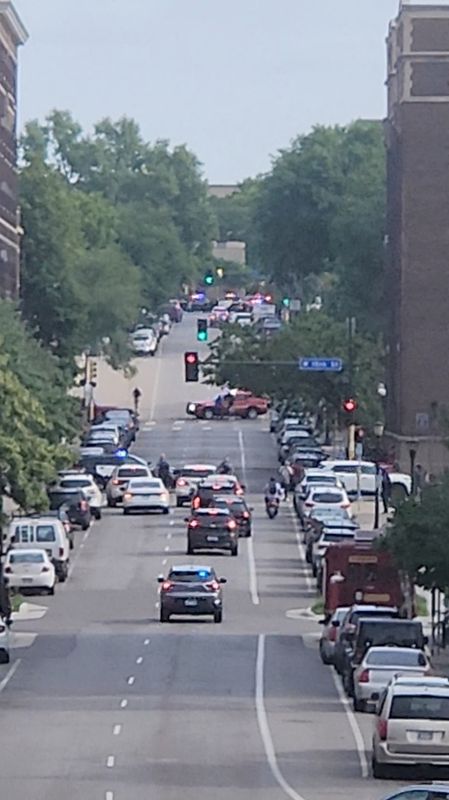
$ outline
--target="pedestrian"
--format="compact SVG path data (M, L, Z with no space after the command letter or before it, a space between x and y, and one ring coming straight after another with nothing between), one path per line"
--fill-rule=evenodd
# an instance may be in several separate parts
M139 404L142 394L138 387L136 387L133 391L134 406L134 410L136 414L137 415L139 411Z
M414 476L414 494L419 497L420 497L423 489L425 485L427 476L426 472L421 464L417 464L415 469Z
M162 453L157 463L158 476L163 482L166 488L171 488L171 474L169 462L168 462L164 453Z
M280 475L281 479L281 484L285 494L285 501L288 497L288 492L290 491L291 487L292 473L292 469L287 464L283 464L279 470Z
M381 473L381 494L383 505L383 509L384 513L388 513L389 509L389 505L391 497L391 481L387 470L382 468Z

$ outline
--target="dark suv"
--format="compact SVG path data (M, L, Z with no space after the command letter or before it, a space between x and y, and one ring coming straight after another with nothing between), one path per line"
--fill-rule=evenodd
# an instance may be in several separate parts
M243 498L232 495L215 495L213 499L213 507L220 508L228 509L238 526L239 536L246 537L251 537L252 533L252 508L248 507L247 503Z
M232 556L238 556L238 538L239 534L237 524L228 509L210 507L193 510L190 518L186 518L187 526L187 554L192 554L197 550L223 550L230 551Z
M340 628L338 640L335 650L334 662L337 672L343 674L347 653L352 652L355 633L360 618L396 618L399 616L397 608L388 606L354 604L348 610L345 616L338 626Z
M164 623L169 621L171 615L213 615L215 623L222 623L222 595L221 584L227 583L225 578L218 578L213 568L205 566L189 565L172 567L166 578L159 576L158 581L161 585L160 592L160 621Z

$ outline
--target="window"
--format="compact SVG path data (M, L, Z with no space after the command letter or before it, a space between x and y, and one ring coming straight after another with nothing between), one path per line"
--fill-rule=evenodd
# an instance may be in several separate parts
M28 564L37 563L41 563L44 561L44 557L43 553L21 552L10 554L9 561L12 564L17 564L24 563Z
M200 571L184 571L180 572L172 571L169 576L169 580L176 582L190 583L195 582L203 582L208 580L212 580L216 577L212 572L204 570Z
M449 696L411 695L399 695L393 698L390 714L390 719L415 719L449 721Z
M60 484L61 488L73 489L80 488L90 487L92 482L88 479L81 479L75 478L73 479L66 479L61 481Z
M56 539L54 527L51 525L40 525L36 527L36 541L44 543L55 542Z
M427 661L423 653L417 650L411 650L408 652L391 652L386 650L370 653L366 660L366 663L371 666L389 666L426 667Z
M123 468L119 470L117 478L127 478L148 477L148 470L143 467L141 468Z
M343 498L341 494L337 493L325 492L314 492L312 496L313 502L329 504L336 503L341 503Z
M28 543L33 541L32 530L28 525L20 525L16 526L14 536L12 540L15 543Z

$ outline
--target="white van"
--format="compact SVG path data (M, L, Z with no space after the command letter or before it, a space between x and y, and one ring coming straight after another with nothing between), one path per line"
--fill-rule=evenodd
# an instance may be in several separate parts
M44 549L48 555L55 567L56 574L60 582L64 582L67 578L70 560L69 555L69 541L63 523L55 517L33 516L16 518L11 521L9 531L9 542L11 547L15 549Z

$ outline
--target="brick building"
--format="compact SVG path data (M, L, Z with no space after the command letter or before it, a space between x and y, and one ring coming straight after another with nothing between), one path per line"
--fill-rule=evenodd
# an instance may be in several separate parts
M391 23L388 38L388 118L386 124L388 175L387 272L391 318L389 334L388 425L399 443L416 436L421 450L420 460L433 469L440 468L447 458L437 440L444 429L442 419L449 406L449 2L429 5L402 2L397 20Z
M12 3L8 0L0 3L0 296L14 299L18 298L20 278L20 237L21 233L18 204L16 120L17 78L17 59L18 49L27 39L27 33Z

